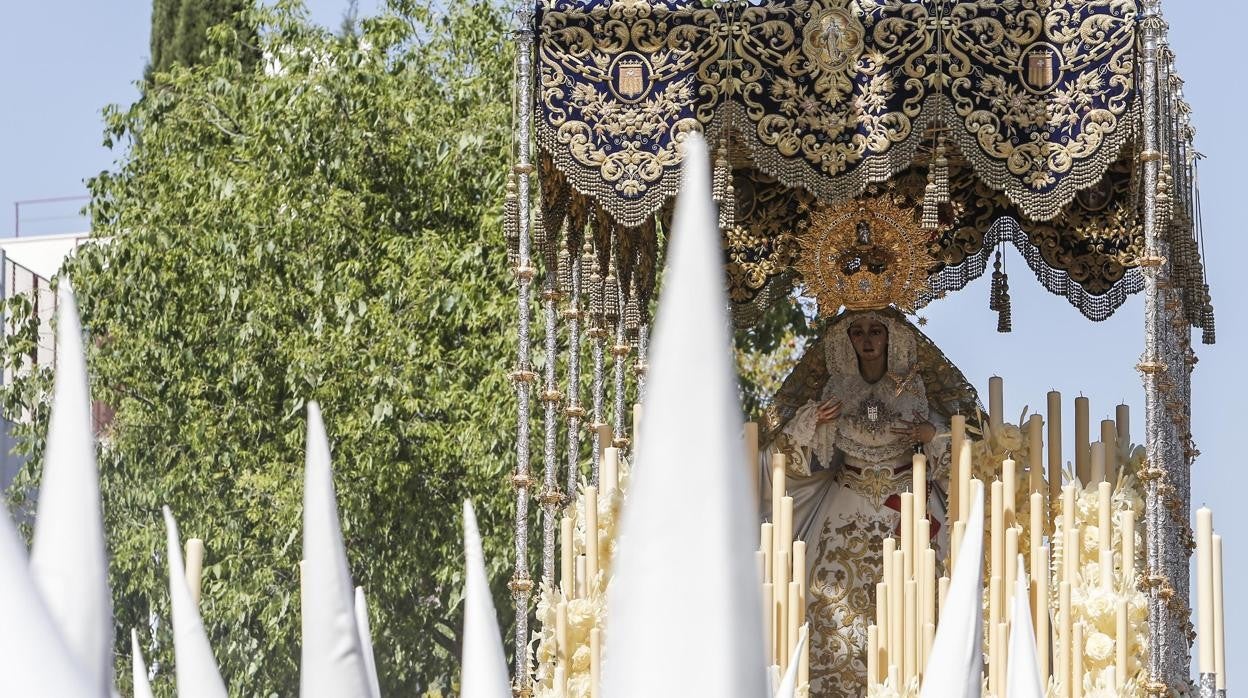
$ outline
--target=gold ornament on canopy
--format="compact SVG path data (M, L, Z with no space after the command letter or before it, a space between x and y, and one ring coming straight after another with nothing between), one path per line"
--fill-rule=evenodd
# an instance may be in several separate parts
M927 289L926 279L934 261L927 250L929 235L915 219L914 211L896 205L887 194L814 210L808 229L798 237L801 252L795 266L802 275L806 288L816 298L821 314L835 314L842 306L852 310L871 310L893 306L912 313L920 297Z

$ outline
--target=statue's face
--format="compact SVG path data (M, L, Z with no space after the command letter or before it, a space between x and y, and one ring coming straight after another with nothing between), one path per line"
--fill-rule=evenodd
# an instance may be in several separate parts
M873 319L862 319L852 323L848 330L849 338L858 357L861 361L867 361L879 359L886 356L888 339L888 329L883 323Z

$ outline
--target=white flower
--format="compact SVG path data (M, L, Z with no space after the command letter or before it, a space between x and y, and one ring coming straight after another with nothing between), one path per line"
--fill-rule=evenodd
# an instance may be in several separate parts
M1099 631L1093 633L1086 639L1084 650L1087 657L1098 663L1104 662L1114 655L1114 641L1107 635Z

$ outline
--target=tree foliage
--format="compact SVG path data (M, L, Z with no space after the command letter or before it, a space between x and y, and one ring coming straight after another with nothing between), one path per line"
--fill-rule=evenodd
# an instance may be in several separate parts
M175 64L189 66L200 61L202 53L211 46L208 36L209 29L222 24L231 25L236 29L246 30L249 25L238 16L251 5L247 0L153 0L151 23L149 76L158 72L166 72ZM231 49L237 51L239 56L249 59L254 58L256 47L252 41L230 45Z
M503 10L488 1L449 5L447 10L400 3L341 37L313 25L297 3L280 2L275 8L244 10L230 26L211 32L216 45L204 61L152 75L156 88L131 107L106 110L106 143L122 152L115 169L91 180L93 232L106 241L84 247L69 269L93 343L89 359L95 397L116 410L101 455L102 484L118 630L118 677L126 683L129 627L139 628L162 695L173 694L161 504L170 504L186 537L202 537L208 546L201 611L231 695L292 695L298 685L300 520L306 402L320 401L331 438L342 523L353 577L368 592L383 692L415 695L457 679L462 558L460 504L467 496L476 500L498 605L504 616L514 501L506 478L514 462L514 397L505 375L514 361L514 299L501 232L501 194L509 158L511 58ZM37 404L28 382L10 388L13 403ZM244 61L239 45L259 36L259 62ZM16 489L37 483L38 453ZM47 411L38 411L26 443L33 448Z

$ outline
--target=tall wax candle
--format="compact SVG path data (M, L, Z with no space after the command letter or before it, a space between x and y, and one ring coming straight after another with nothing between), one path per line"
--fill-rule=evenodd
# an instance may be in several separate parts
M1212 537L1213 549L1213 588L1214 610L1213 614L1214 622L1214 656L1216 679L1216 688L1221 691L1226 689L1225 634L1225 619L1224 615L1222 537L1215 533Z
M775 597L774 586L772 582L767 582L762 585L762 601L765 659L767 666L777 665L777 658L775 652L775 620L774 616L775 608Z
M760 467L759 458L758 423L752 421L744 423L743 437L746 457L744 465L748 479L752 487L750 494L754 497L756 502L760 496Z
M917 600L916 581L906 579L904 588L903 611L904 640L903 645L903 682L907 683L915 675L917 668L916 640L917 636L916 630L917 616L916 606Z
M1017 493L1017 462L1010 458L1006 458L1002 464L1003 510L1003 523L1006 529L1015 526L1016 499Z
M188 587L192 599L198 606L201 596L202 572L204 554L204 541L199 538L189 538L186 543L186 562L185 571Z
M1197 581L1199 660L1199 672L1203 674L1215 672L1216 666L1215 658L1214 623L1213 570L1212 513L1206 506L1197 510Z
M1082 485L1088 485L1091 479L1089 406L1089 399L1081 396L1075 399L1075 462L1076 474Z
M1081 622L1074 625L1073 631L1072 650L1072 698L1082 698L1083 692L1083 677L1085 672L1084 661L1084 645L1085 629L1084 624Z
M763 552L765 557L764 565L765 575L765 582L773 581L774 573L774 555L776 547L774 540L774 534L775 524L769 522L765 522L760 525L760 548Z
M806 565L806 542L798 540L793 543L793 564L792 581L797 583L800 589L802 598L805 599L807 582L806 577L807 572Z
M601 424L596 427L599 443L598 456L600 464L604 450L612 445L614 436L612 426L608 424Z
M789 658L793 657L797 647L801 625L801 614L802 608L800 586L795 582L790 582L788 592L788 599L787 606L788 610L787 623L787 644L786 648Z
M1050 658L1050 632L1049 581L1049 546L1041 546L1039 556L1040 564L1038 565L1042 572L1033 577L1033 586L1036 596L1036 608L1034 629L1036 639L1040 677L1043 685L1047 686L1052 669Z
M590 698L600 698L601 694L601 630L597 628L592 628L589 635L590 641L590 671L591 675L590 692Z
M1062 451L1061 394L1057 391L1050 391L1047 395L1047 427L1048 484L1050 509L1054 507L1060 496L1062 484Z
M959 492L959 508L957 521L964 522L969 518L970 504L970 482L972 478L972 446L970 440L964 440L959 455L960 464L958 470L959 480L958 484Z
M990 561L990 574L999 575L1004 564L1004 488L1001 481L994 481L991 485L991 500L990 543L991 548Z
M889 634L890 644L890 661L900 669L904 666L904 658L906 634L904 628L904 597L906 585L903 576L904 563L902 550L894 551L893 575L890 598L890 617L891 625Z
M569 631L567 601L560 601L557 606L556 613L556 635L557 655L559 664L564 667L566 671L571 671L571 663L572 651L569 645Z
M565 598L572 598L574 593L574 544L572 519L568 516L563 516L560 521L561 567L560 584Z
M777 552L785 552L790 554L789 558L791 561L791 553L793 537L793 522L794 500L791 496L786 496L781 499L781 509L780 526L777 533Z
M1107 466L1106 451L1103 443L1098 441L1090 444L1090 480L1083 484L1107 482Z
M951 547L950 570L956 564L962 541L965 534L965 522L959 521L954 523L951 539Z
M890 627L890 620L888 616L888 610L890 606L889 593L889 583L881 582L876 584L876 602L875 625L878 634L879 650L882 659L879 666L886 667L888 663L887 657L888 641L888 631ZM888 575L884 575L884 579L888 579Z
M904 492L900 496L900 505L901 509L900 516L901 522L900 549L903 554L903 579L912 579L914 575L914 552L915 548L914 523L914 493Z
M1005 554L1003 600L1002 614L1004 618L1008 618L1009 611L1012 607L1012 600L1015 593L1015 580L1017 576L1017 569L1019 554L1019 528L1013 527L1006 530L1005 541Z
M1072 678L1073 664L1072 660L1073 632L1073 624L1071 600L1071 583L1063 580L1059 585L1059 641L1057 645L1057 662L1060 674L1061 696L1068 698L1072 695Z
M960 494L962 445L966 439L966 417L960 414L951 416L951 437L950 450L951 458L949 484L948 506L947 510L949 519L956 520L961 516Z
M585 533L586 567L587 571L586 588L591 593L595 586L599 570L598 520L597 511L597 488L592 485L584 488Z
M1068 582L1073 582L1074 567L1070 562L1072 555L1069 542L1071 531L1074 525L1075 495L1075 488L1073 484L1069 484L1063 487L1061 500L1062 504L1061 518L1062 518L1063 570L1062 580Z
M1118 468L1121 466L1118 460L1117 435L1115 420L1106 419L1101 421L1101 433L1100 440L1103 445L1105 462L1105 480L1116 484Z
M1127 601L1121 599L1116 603L1115 672L1115 689L1121 691L1124 686L1127 675L1129 642L1128 609Z
M1112 487L1110 483L1102 481L1098 486L1098 565L1100 569L1100 579L1102 590L1111 591L1114 577L1112 538L1112 511L1111 507Z
M1122 512L1122 564L1124 584L1128 590L1134 588L1135 546L1135 511L1127 509Z
M587 589L587 560L585 554L576 555L574 576L575 578L573 586L575 598L585 598L588 596Z
M773 523L779 523L781 501L786 493L786 457L781 453L776 453L772 455L771 470L771 490L772 502L771 515Z
M1003 379L998 376L992 376L989 380L989 406L990 428L994 434L998 433L1004 422Z
M1034 412L1028 419L1027 428L1028 460L1027 464L1028 474L1028 490L1029 494L1043 491L1044 483L1043 434L1044 419L1040 414Z
M946 606L947 597L951 578L948 576L942 576L938 583L938 595L939 609L942 613Z
M599 491L605 495L609 495L618 488L618 475L619 449L615 447L608 447L603 450L600 471L600 484Z
M916 525L921 521L927 518L927 458L922 454L915 454L912 459L912 465L914 501L914 514L913 519ZM917 547L926 546L926 540L917 537Z
M868 689L879 684L879 659L880 647L877 626L873 624L868 626L867 653L867 681Z
M924 623L935 623L936 619L936 553L934 549L928 548L925 552L925 557L923 581L924 587L924 603L922 619Z

